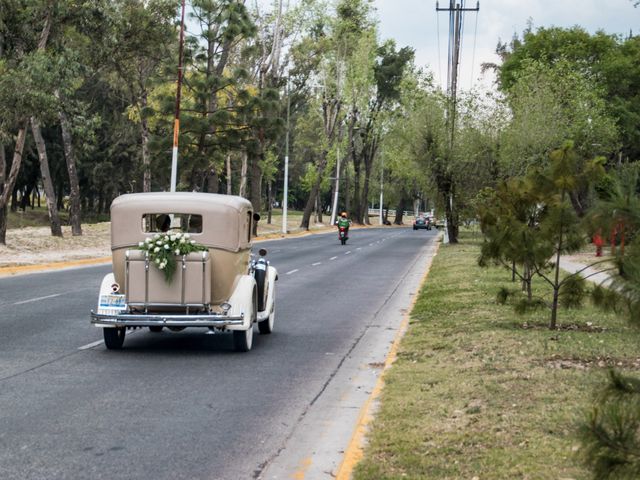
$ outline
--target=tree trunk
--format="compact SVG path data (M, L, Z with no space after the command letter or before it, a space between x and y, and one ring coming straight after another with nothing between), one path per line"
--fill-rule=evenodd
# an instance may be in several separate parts
M243 150L241 154L241 175L239 189L239 196L246 197L247 176L248 164L248 156L247 152Z
M3 205L0 209L0 245L6 245L6 228L7 230L8 213L6 205ZM6 157L4 145L0 141L0 196L2 195L4 187L5 181L6 161ZM0 41L0 50L2 44Z
M208 171L207 180L207 191L210 193L219 193L219 177L214 167L210 167Z
M37 148L40 164L40 168L43 185L46 197L46 201L50 220L52 236L57 236L62 237L62 232L60 220L56 206L56 198L50 172L45 144L38 121L35 117L31 117L31 122L32 130Z
M27 120L24 120L18 132L11 168L8 176L4 182L0 186L0 215L4 216L4 221L0 222L0 244L6 245L6 234L7 220L6 222L8 200L13 195L15 183L17 178L22 160L24 144L26 136ZM2 163L7 162L4 158L4 150L3 148ZM5 170L3 167L3 178Z
M145 116L141 114L141 132L143 175L143 192L151 192L151 160L149 152L149 136L150 138L148 122ZM141 113L147 106L147 95L145 90L141 98Z
M272 183L270 180L268 183L268 217L267 222L269 225L272 224L272 206L273 202L272 193Z
M261 213L261 192L262 172L259 164L260 156L257 155L252 158L249 166L250 172L250 186L249 199L252 204L255 213ZM253 235L257 237L257 228L258 224L257 222L253 222Z
M398 201L396 208L396 213L394 221L395 226L396 225L403 225L404 200L405 202L404 196Z
M226 191L227 195L232 195L232 179L231 158L231 154L227 152L226 159Z
M360 187L362 158L361 154L356 149L354 134L354 125L350 125L349 129L350 144L351 142L350 152L354 168L354 175L353 180L354 186L351 207L353 221L357 223L361 223L360 217L362 209L361 204L361 191Z
M554 288L553 299L551 310L551 316L549 328L555 331L557 324L557 314L560 285L560 259L563 246L563 232L564 224L563 219L564 213L562 210L561 212L559 234L556 255L556 260L554 268L555 270L555 275L553 287ZM561 194L561 205L563 205L566 197L566 192L563 190Z
M454 211L452 205L453 202L452 197L453 195L450 191L449 194L445 196L445 213L447 220L447 230L449 241L449 243L455 244L458 243L458 232L457 219Z
M310 220L313 209L316 202L316 198L320 190L320 186L323 178L327 163L327 157L328 153L326 150L321 153L320 159L317 165L317 177L312 187L304 209L303 216L300 226L301 229L309 230Z
M82 236L81 217L80 193L79 182L76 167L76 160L72 142L70 125L64 111L59 110L59 118L61 126L64 149L70 186L69 222L71 226L73 236Z
M259 164L260 156L253 156L249 163L249 199L253 205L254 211L259 213L262 209L261 200L261 189L262 173Z

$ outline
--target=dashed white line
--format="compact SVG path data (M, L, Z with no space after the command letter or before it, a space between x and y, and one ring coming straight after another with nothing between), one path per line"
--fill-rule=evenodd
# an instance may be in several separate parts
M290 275L294 273L299 271L299 269L295 269L293 270L292 270L288 272L286 272L286 275Z
M78 348L78 350L84 350L92 348L101 344L105 342L102 340L98 340L100 341L93 342L85 345Z
M362 248L363 247L359 247L355 250L361 250Z
M333 256L335 257L331 257L330 260L334 260L337 259L337 256Z
M311 265L313 266L321 265L321 263L323 262L316 262Z
M54 294L46 296L34 298L27 300L17 302L13 303L13 305L17 305L24 304L41 300L57 297L63 294L60 293L58 294Z
M352 251L348 251L343 254L347 255L351 253L351 252Z

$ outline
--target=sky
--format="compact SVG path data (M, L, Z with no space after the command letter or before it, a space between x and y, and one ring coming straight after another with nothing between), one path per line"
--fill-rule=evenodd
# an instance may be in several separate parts
M500 63L495 51L498 41L508 42L515 34L520 36L530 20L535 30L540 27L571 27L577 25L592 33L602 29L607 33L628 36L631 29L635 35L640 34L640 6L634 8L632 0L480 0L480 12L465 12L458 90L467 90L471 88L490 88L494 79L490 73L481 76L480 64L484 62ZM415 49L416 63L431 70L436 81L446 90L449 12L436 12L436 0L373 0L378 12L380 39L394 38L398 47L409 46ZM465 8L475 8L477 0L465 0ZM449 6L449 0L439 0L440 9Z

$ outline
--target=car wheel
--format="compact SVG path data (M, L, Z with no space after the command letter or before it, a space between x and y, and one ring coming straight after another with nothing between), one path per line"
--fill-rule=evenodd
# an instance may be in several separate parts
M151 332L158 333L162 331L163 330L163 326L150 326L148 327Z
M176 332L179 332L185 329L187 327L177 326L168 326L169 330Z
M246 352L250 351L252 347L253 335L253 324L246 330L235 330L232 332L233 336L234 347L235 351L240 352Z
M103 332L104 342L107 348L111 350L118 350L122 348L126 333L126 329L122 327L116 328L103 328Z
M268 318L258 323L258 329L260 334L271 334L273 330L275 317L275 298L274 298L272 306L271 312ZM274 292L271 294L273 295L276 293Z

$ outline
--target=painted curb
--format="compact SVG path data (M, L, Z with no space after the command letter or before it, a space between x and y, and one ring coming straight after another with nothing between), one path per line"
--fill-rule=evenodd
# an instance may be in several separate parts
M353 474L353 470L363 457L364 453L365 439L368 426L374 417L374 409L384 387L384 378L385 374L395 361L397 357L399 346L407 331L411 314L417 301L419 294L427 280L433 259L437 254L441 244L441 239L436 240L435 250L428 264L416 293L407 312L404 316L393 343L387 355L382 373L379 377L374 388L362 408L350 442L345 450L343 460L335 476L336 480L350 480Z

